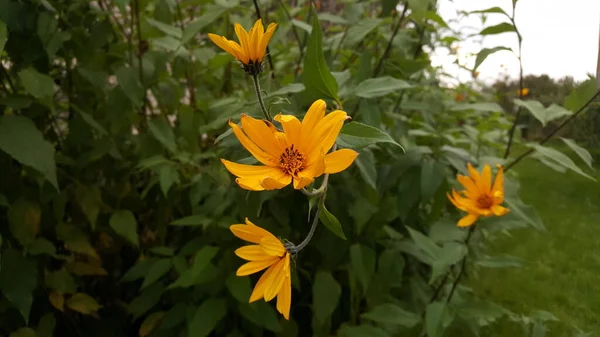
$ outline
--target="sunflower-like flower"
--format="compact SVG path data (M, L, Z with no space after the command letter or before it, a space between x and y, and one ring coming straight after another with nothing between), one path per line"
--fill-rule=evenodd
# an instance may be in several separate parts
M255 191L280 189L288 185L292 182L295 189L300 189L312 183L314 179L325 173L330 174L341 172L351 165L359 153L349 149L343 149L326 154L334 144L345 120L349 118L345 111L337 110L325 115L326 103L322 100L318 100L311 105L301 123L295 116L278 114L274 119L282 124L283 132L277 130L274 125L267 121L255 119L246 115L241 115L241 127L230 121L229 125L240 142L255 158L265 166L244 165L221 159L226 168L237 177L236 181L241 188Z
M229 226L232 233L239 238L255 244L246 246L236 249L235 254L239 257L248 261L237 270L236 276L246 276L267 269L259 279L249 299L250 303L264 298L267 302L277 297L276 309L287 319L289 319L290 308L291 304L291 286L290 255L281 241L268 231L255 225L246 218L245 220L246 224L237 224Z
M270 23L265 32L262 20L258 19L248 33L239 23L234 23L235 30L239 43L218 35L209 33L208 36L215 44L233 56L242 63L244 70L249 74L253 76L259 74L262 70L262 62L266 48L277 26L275 23Z
M502 216L509 212L509 210L499 205L504 202L504 185L503 170L501 166L498 166L498 172L492 186L492 174L490 166L486 164L483 169L481 175L469 162L468 166L469 176L458 175L456 179L464 186L465 190L458 193L453 189L452 195L448 194L447 195L451 202L459 209L469 214L459 220L457 224L460 228L470 226L482 216L485 217L493 215L498 216Z

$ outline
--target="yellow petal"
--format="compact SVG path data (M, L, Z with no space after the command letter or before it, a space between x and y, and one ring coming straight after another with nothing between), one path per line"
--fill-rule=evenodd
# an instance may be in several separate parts
M311 136L314 129L323 118L325 114L326 106L325 101L321 100L317 100L311 105L303 119L301 125L301 133L302 141L306 141L307 144Z
M276 307L278 311L283 315L285 319L289 320L289 316L291 304L291 277L287 276L285 279L283 284L277 297L277 303ZM285 257L289 259L289 255Z
M465 176L459 174L458 176L457 174L457 180L458 180L460 184L464 186L466 190L465 192L468 198L472 199L476 199L479 198L480 194L479 188L478 188L476 183L472 180L472 178Z
M448 193L447 192L447 197L456 208L463 211L466 211L467 209L464 205L460 203L452 196ZM453 189L453 194L457 194L456 193Z
M259 247L263 250L264 254L271 256L276 256L281 257L287 252L281 241L277 238L273 236L264 236L260 241L260 245Z
M498 165L498 172L495 179L491 192L495 203L498 204L502 203L504 200L504 175L502 166Z
M224 37L214 34L209 33L208 36L210 40L218 46L225 51L229 53L236 58L239 58L239 53L240 49L234 47L238 44L236 42L230 41Z
M264 191L265 189L262 184L264 180L264 178L260 177L250 177L246 178L237 178L235 181L241 188L246 190L253 191Z
M256 261L269 260L273 258L273 255L269 255L262 249L260 245L250 245L244 246L239 248L235 250L235 254L239 257L246 260L251 261Z
M498 205L495 205L491 207L491 211L494 215L498 216L502 216L508 213L509 211L510 210L506 208Z
M317 177L321 176L325 172L326 166L325 159L326 157L323 151L320 151L320 153L310 160L306 161L310 164L304 169L298 173L298 178L304 178L312 180Z
M275 166L277 158L273 157L273 156L266 152L253 142L244 132L239 126L231 121L228 122L233 131L235 135L242 145L259 161L265 165Z
M307 154L310 158L316 152L321 151L328 152L334 144L345 121L348 117L345 111L337 110L326 115L316 126L307 139L305 139L305 146Z
M303 177L294 177L293 182L294 189L301 189L311 184L314 180L315 179Z
M467 227L472 225L478 218L478 216L473 214L469 214L459 220L457 224L457 226L462 227Z
M298 149L303 150L304 148L301 142L301 124L299 120L295 116L291 115L282 115L281 113L274 117L277 122L281 123L284 132L288 142L288 146L295 145Z
M340 172L344 170L350 166L356 158L358 156L358 152L348 149L343 149L330 153L325 156L325 173L332 174Z
M266 32L262 35L259 46L258 47L259 55L258 62L261 62L265 54L266 49L269 42L277 26L277 24L273 23L271 23L267 28Z
M244 178L247 177L257 177L274 176L278 176L282 172L279 168L268 166L260 166L241 164L233 162L223 159L221 161L227 169L230 172L235 176Z
M479 186L481 193L489 195L490 193L492 182L492 175L490 166L487 163L482 170L481 180Z
M271 156L276 158L280 156L284 149L279 147L279 143L270 127L262 120L255 119L247 115L243 114L241 116L241 122L243 131L251 141L255 144L262 150Z
M241 57L240 61L245 64L249 64L249 59L250 55L249 48L249 39L247 31L238 23L235 23L234 28L239 41L240 41L241 48L243 52L243 55L240 55Z
M266 280L267 284L264 293L264 298L267 302L273 299L280 291L286 276L284 269L286 262L290 260L283 258L278 261L270 275L270 277Z
M278 257L272 257L271 259L265 260L253 261L246 263L239 268L236 273L237 276L246 276L260 271L278 262L281 259Z
M481 181L481 177L478 171L474 168L470 162L467 165L469 173L470 178L475 182L477 186L479 186Z
M266 236L271 236L273 235L264 229L253 224L246 218L246 225L240 224L231 225L230 229L235 236L241 239L252 243L259 244L261 239Z
M292 176L286 174L282 174L282 176L273 178L274 177L268 177L263 179L260 183L261 187L265 190L272 190L281 189L286 186L290 184L292 181Z
M267 282L269 279L276 265L277 264L273 264L269 269L268 268L259 279L249 299L249 303L251 303L258 300L263 298L266 287L268 283Z
M261 19L258 19L255 23L250 32L250 40L251 46L250 44L251 54L251 60L258 61L260 54L259 48L261 39L264 34L264 28Z

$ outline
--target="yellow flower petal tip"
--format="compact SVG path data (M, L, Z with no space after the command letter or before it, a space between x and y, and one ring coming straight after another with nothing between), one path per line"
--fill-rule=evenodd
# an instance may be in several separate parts
M246 218L245 220L246 224L236 224L229 227L236 237L255 244L241 247L236 250L235 254L248 262L239 267L235 274L238 276L247 276L261 271L267 269L259 279L249 299L249 303L262 299L268 302L274 298L277 298L277 310L288 320L291 304L291 278L290 255L281 241L268 231L255 225Z
M344 123L348 118L347 112L339 110L326 114L326 103L322 100L317 100L311 106L301 122L295 116L279 114L274 119L282 125L283 133L271 124L244 114L241 116L240 124L230 123L233 132L243 146L260 162L263 166L238 164L224 159L221 160L227 170L237 177L236 182L242 188L255 191L280 189L292 183L295 189L300 189L308 185L321 175L338 173L348 168L358 156L358 152L348 149L343 149L328 153L333 146Z
M462 227L467 227L473 225L480 217L497 216L501 216L508 213L510 209L500 206L504 201L504 177L502 165L497 165L498 171L492 185L492 174L490 166L485 164L481 172L477 171L469 162L467 168L469 172L469 176L457 175L457 179L465 189L457 193L454 189L451 194L447 192L447 197L456 208L467 213L469 213L458 221L457 226Z
M267 46L271 39L274 32L278 25L272 22L265 31L262 20L258 19L248 32L238 23L233 24L239 43L228 39L225 37L210 33L208 35L209 39L219 47L237 59L242 65L244 70L249 74L255 76L262 72L263 68L262 62L265 55Z

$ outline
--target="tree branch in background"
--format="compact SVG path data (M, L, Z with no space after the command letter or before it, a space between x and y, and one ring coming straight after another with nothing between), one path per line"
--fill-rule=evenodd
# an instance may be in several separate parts
M142 112L145 116L146 112L146 89L144 84L143 61L143 55L145 52L144 42L142 38L139 0L133 0L132 18L135 22L137 33L137 54L139 77L140 83L143 89ZM130 33L133 34L133 31Z
M266 51L268 60L271 70L271 78L275 80L275 70L273 64L272 58L270 52L269 46L267 44ZM258 19L262 20L260 9L257 0L253 0L254 5L256 14ZM266 22L263 22L264 25L266 25Z
M392 36L389 40L385 50L378 62L373 74L373 77L377 77L381 70L384 60L388 57L392 47L393 41L397 34L403 22L406 15L408 9L408 5L404 3L404 8L398 20L396 25L393 30Z
M302 42L299 46L299 50L301 51L300 55L298 59L295 71L295 76L297 77L301 68L304 52L304 47L306 46L309 34L305 32ZM310 26L313 11L310 8L307 17L306 21Z
M539 142L540 145L542 145L552 138L552 137L569 123L574 119L582 112L598 97L600 97L600 90L599 90L579 109L556 128L552 132ZM525 152L512 161L512 162L505 166L504 170L507 171L524 158L535 151L534 149L530 149Z
M195 87L194 74L193 70L189 69L191 67L187 66L185 71L186 79L186 83L190 96L190 104L194 112L197 112L196 94ZM176 1L177 14L178 16L180 29L183 31L184 29L184 19L183 12L180 5L180 1ZM191 60L192 53L191 49L189 50L190 60Z

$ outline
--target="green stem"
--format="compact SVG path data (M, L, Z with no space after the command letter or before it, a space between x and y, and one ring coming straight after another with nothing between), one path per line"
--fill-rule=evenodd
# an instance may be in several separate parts
M266 108L264 103L259 82L258 75L252 75L256 95L261 109L266 119L270 122L272 122L272 118L270 114Z

